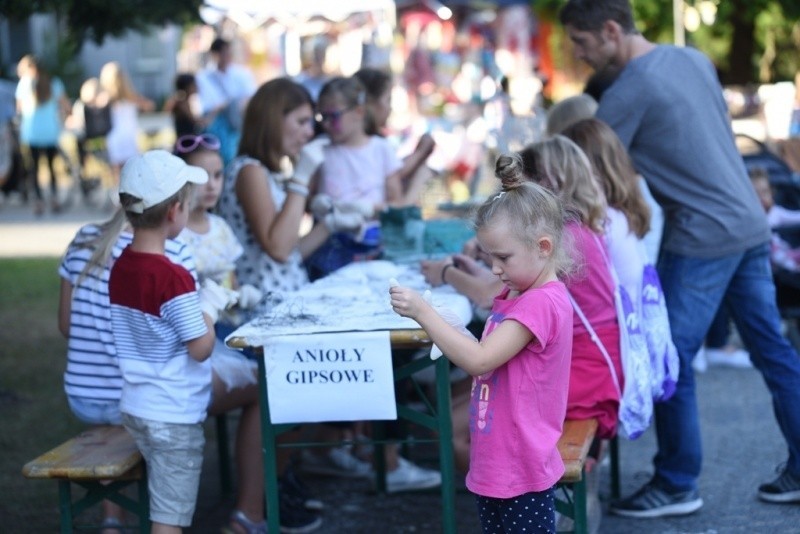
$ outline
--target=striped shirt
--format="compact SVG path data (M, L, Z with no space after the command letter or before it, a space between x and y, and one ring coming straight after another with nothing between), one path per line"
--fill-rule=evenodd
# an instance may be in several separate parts
M211 364L209 360L198 362L190 357L185 343L205 335L207 329L200 307L195 280L187 270L173 263L163 255L137 252L127 247L113 266L109 281L109 296L111 304L111 315L119 363L124 381L120 406L121 412L146 419L177 424L192 424L204 421L211 394Z
M58 270L60 276L73 286L66 368L64 375L65 392L70 397L77 397L99 402L119 402L123 382L117 359L117 354L112 331L110 305L108 294L108 281L111 267L132 239L132 234L128 232L121 233L113 247L108 263L104 268L91 271L78 283L80 275L93 253L93 249L82 245L98 238L101 230L96 224L88 224L80 229L68 247ZM189 248L180 241L168 240L165 245L167 258L189 270L196 278L194 262Z

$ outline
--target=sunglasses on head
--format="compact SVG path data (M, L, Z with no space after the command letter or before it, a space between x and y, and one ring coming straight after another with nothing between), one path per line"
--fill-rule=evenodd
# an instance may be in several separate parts
M201 146L210 150L219 150L221 145L219 140L216 136L209 134L203 134L199 135L185 135L178 138L175 144L175 153L184 154L192 152Z
M344 114L352 110L358 106L351 106L341 110L321 112L317 113L315 117L317 121L321 123L328 122L335 123L339 121Z

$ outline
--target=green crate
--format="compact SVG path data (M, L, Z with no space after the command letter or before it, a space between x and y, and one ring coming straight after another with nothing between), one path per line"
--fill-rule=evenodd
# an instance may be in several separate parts
M423 240L423 253L431 256L442 255L447 255L461 252L464 244L476 234L469 220L454 218L452 219L438 219L425 221L425 228Z

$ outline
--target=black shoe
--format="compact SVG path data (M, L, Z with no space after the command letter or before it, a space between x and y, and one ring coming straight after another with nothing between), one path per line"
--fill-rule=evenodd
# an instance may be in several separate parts
M325 506L323 501L314 497L311 491L305 483L297 477L293 469L289 468L279 480L279 487L281 492L286 493L295 500L302 503L308 510L319 511L323 510Z
M290 491L285 491L286 485L279 481L279 499L280 529L283 534L304 534L312 532L318 529L322 524L322 518L315 512L306 508L305 502Z
M789 473L788 468L784 467L779 476L773 481L759 486L758 496L761 500L774 503L787 503L800 502L800 477Z
M697 490L674 493L670 493L658 487L652 480L631 496L611 503L609 510L612 513L620 516L636 518L654 518L666 516L683 515L691 514L701 508L703 503Z

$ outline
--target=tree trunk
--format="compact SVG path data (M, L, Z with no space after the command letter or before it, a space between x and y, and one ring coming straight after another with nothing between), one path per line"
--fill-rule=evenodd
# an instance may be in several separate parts
M730 52L729 70L723 75L722 84L746 85L754 80L756 63L754 58L755 48L755 21L745 0L736 0L730 21L733 29Z

